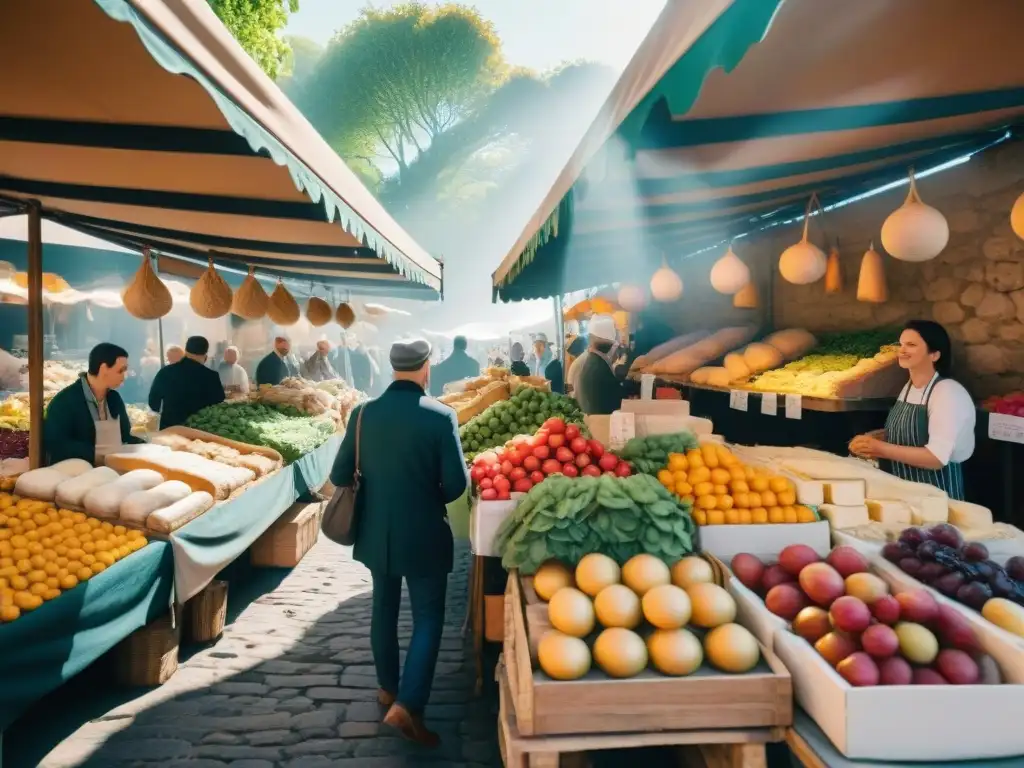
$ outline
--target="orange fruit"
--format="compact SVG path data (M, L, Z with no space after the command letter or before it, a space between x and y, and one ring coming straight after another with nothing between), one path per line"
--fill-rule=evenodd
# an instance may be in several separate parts
M762 507L757 507L750 510L751 512L752 522L755 524L764 524L768 523L768 513L766 509Z
M778 503L783 506L795 506L796 502L796 493L791 489L787 489L777 493Z
M707 512L708 525L720 525L724 524L724 512L720 510L711 510Z
M746 479L740 479L738 480L733 480L730 484L730 488L733 493L747 493L750 489Z
M749 494L745 492L740 492L738 493L733 493L734 504L737 508L744 509L750 508L749 498Z
M768 522L774 524L780 524L785 522L782 509L776 505L768 509Z
M755 508L763 506L762 503L761 496L759 493L751 492L748 495L748 503L750 508Z
M738 511L740 524L744 524L745 525L753 523L752 515L752 511L748 509L739 509Z
M740 522L739 514L738 510L733 509L729 508L724 513L724 519L726 524L731 525L738 525Z
M782 506L778 501L774 492L769 490L761 493L762 506L764 506L769 509L774 506Z
M792 506L784 506L782 509L784 522L791 524L798 522L798 517L795 508Z
M734 500L730 495L716 495L716 508L727 510L732 510L734 506Z
M773 492L778 493L791 489L791 484L789 480L783 477L776 476L769 479L769 487Z
M692 516L696 524L702 526L707 525L707 513L703 510L697 509L692 512Z
M722 484L715 484L713 487L713 493L716 495L725 495L729 494L729 489L728 485Z
M716 497L712 495L701 495L696 498L697 506L706 510L711 510L715 509L717 502Z
M689 469L689 463L685 454L679 453L670 453L668 456L668 469L673 471L680 470L684 471Z
M720 468L716 468L711 470L711 481L716 484L726 485L731 481L732 477L728 470Z
M769 481L765 478L760 476L756 476L749 481L751 489L756 492L763 492L769 490Z
M710 470L706 467L701 466L696 468L691 467L688 473L688 482L694 485L701 482L710 482Z
M801 523L809 523L816 522L817 519L813 511L808 506L801 505L796 507L797 521Z
M709 482L699 482L693 484L693 488L694 494L698 497L714 494L714 486Z

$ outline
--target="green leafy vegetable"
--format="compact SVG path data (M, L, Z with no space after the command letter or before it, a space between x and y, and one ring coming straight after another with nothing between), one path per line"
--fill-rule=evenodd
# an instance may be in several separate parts
M547 392L525 385L517 388L510 399L494 403L483 412L459 428L464 455L470 460L479 452L502 445L517 435L525 434L532 435L548 418L557 417L580 426L582 432L589 436L584 424L583 415L574 399L560 394Z
M629 462L635 471L649 475L656 475L658 471L667 465L669 453L682 453L698 447L698 441L691 431L630 439L622 449L617 452L619 456Z
M328 418L296 415L296 409L287 405L280 409L262 404L225 402L202 409L187 420L186 426L240 442L272 448L280 453L286 462L291 463L325 442L336 430L334 423Z

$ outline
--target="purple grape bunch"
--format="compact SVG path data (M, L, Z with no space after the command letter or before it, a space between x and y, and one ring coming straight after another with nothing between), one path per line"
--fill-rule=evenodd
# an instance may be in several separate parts
M999 596L1024 606L1024 557L1013 556L1002 566L990 559L987 547L979 542L965 542L959 529L947 522L925 528L914 527L903 530L897 541L888 543L882 548L882 556L899 567L903 571L947 596L979 611L990 598Z
M17 430L0 429L0 459L17 458L24 458L28 456L29 450L29 439L30 435L29 431Z

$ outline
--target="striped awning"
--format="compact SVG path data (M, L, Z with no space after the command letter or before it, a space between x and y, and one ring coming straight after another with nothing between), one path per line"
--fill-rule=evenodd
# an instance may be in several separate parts
M442 267L403 231L270 79L250 60L203 0L1 0L0 5L0 169L0 216L29 200L39 200L46 218L131 249L148 248L205 262L211 252L217 262L239 267L254 266L263 275L314 281L360 294L435 299L441 290Z
M625 71L577 151L493 277L495 297L502 300L536 298L610 282L641 280L655 271L664 253L672 260L802 214L812 192L827 206L906 177L909 166L923 170L1000 143L1024 120L1024 48L1017 39L1024 26L1024 3L1019 0L859 0L850 3L813 0L671 0Z

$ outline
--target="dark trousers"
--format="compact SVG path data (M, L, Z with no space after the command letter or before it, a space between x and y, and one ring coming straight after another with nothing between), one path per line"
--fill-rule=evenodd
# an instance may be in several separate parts
M398 638L398 623L402 590L402 578L373 573L371 644L379 687L397 696L397 701L413 714L422 714L429 698L444 625L447 578L446 574L406 578L413 619L413 633L407 652L404 670L400 673L400 652Z

